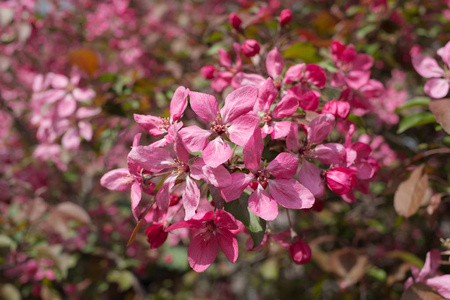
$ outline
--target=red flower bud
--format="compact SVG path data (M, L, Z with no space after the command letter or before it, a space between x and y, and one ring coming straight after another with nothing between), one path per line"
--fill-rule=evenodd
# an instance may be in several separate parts
M327 172L326 173L326 178L328 187L335 193L341 195L349 193L353 188L357 184L356 171L347 168L339 167L338 168L334 168Z
M216 72L216 68L214 66L210 65L205 65L207 66L202 67L200 71L201 75L206 79L213 79L214 77L214 73Z
M290 10L291 9L285 9L281 11L280 16L280 23L281 25L285 25L291 22L292 18L292 14Z
M338 118L345 119L347 118L350 112L350 107L349 102L332 100L332 101L326 103L322 109L322 113L328 113L333 115Z
M260 46L256 40L250 39L245 41L241 49L242 49L243 54L248 57L252 57L259 53L260 49Z
M229 23L237 30L239 30L240 26L242 22L242 20L236 14L232 13L229 16Z
M293 242L289 247L289 254L294 262L294 263L302 265L307 263L310 261L311 257L311 249L307 243L297 238L294 238Z
M164 224L160 223L154 223L147 228L145 232L145 235L147 235L147 241L148 241L150 245L150 249L154 250L155 249L159 248L166 240L168 236L168 232L165 232Z

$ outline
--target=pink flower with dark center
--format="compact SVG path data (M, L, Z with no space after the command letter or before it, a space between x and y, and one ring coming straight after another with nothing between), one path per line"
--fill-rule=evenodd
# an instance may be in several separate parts
M218 253L219 245L222 250L229 261L233 263L237 260L238 254L238 244L235 235L231 232L239 228L236 219L229 213L222 210L216 210L215 213L203 211L197 213L189 220L176 223L168 227L166 232L181 228L187 228L197 230L196 234L191 241L188 250L188 261L193 270L197 272L203 272L213 263Z
M180 130L180 135L188 151L195 152L203 150L202 154L205 163L212 167L217 167L229 159L231 155L231 149L226 140L229 140L237 145L244 146L252 134L258 123L258 117L250 113L255 103L257 95L257 91L254 87L246 86L231 93L226 97L224 106L219 111L218 104L214 96L206 94L194 92L190 92L190 103L193 110L201 119L211 124L209 130L205 130L195 126L185 127Z
M173 96L170 105L170 118L164 118L148 115L144 115L134 114L134 118L137 123L147 131L150 135L155 136L159 136L165 134L167 135L164 138L152 144L152 146L157 147L161 147L167 144L175 142L172 134L173 132L172 128L176 127L177 131L182 127L183 123L179 120L182 116L187 106L187 97L190 91L182 86L178 87Z
M248 174L242 173L232 173L232 184L228 187L219 189L225 201L229 202L238 198L253 180L256 183L251 185L254 191L250 196L248 201L249 209L256 215L268 221L274 220L278 214L278 203L284 207L294 209L304 209L312 207L315 200L313 194L306 188L296 180L292 178L296 174L298 166L298 160L293 154L284 152L280 154L266 166L261 160L264 146L263 144L260 130L256 129L252 137L245 146L243 152L243 157L246 168L252 172Z
M444 47L439 49L437 53L442 59L445 63L444 70L440 67L435 59L424 55L419 53L412 56L412 64L415 69L422 77L427 78L431 78L425 83L424 90L426 94L433 98L441 98L445 97L448 93L450 85L449 86L450 78L450 41Z
M202 180L217 187L224 187L231 184L231 177L227 170L222 166L214 168L206 165L202 158L193 158L191 159L178 134L174 131L174 140L172 151L167 149L150 146L142 146L134 147L130 152L129 157L144 169L154 173L169 174L165 179L161 187L156 196L156 202L159 208L164 211L168 209L170 202L171 189L177 184L177 180L185 181L185 186L182 200L185 211L185 220L190 219L195 213L200 201L200 191L197 184L194 179L198 180Z

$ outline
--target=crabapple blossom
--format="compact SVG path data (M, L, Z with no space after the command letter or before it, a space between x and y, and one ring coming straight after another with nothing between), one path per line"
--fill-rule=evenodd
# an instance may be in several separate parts
M233 263L236 262L238 255L238 244L235 235L231 232L239 228L236 219L228 212L219 209L214 212L201 211L196 214L189 220L176 223L167 228L166 232L181 228L187 228L196 230L196 234L192 239L188 249L188 261L193 270L197 272L203 272L210 266L217 256L219 247L220 247L229 261Z

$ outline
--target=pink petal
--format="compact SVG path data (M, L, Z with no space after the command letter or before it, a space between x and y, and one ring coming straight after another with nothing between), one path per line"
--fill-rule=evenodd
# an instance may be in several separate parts
M313 195L317 198L322 198L325 194L325 186L320 175L320 170L314 164L309 162L303 158L301 168L298 175L300 181L307 189L311 191Z
M311 145L319 143L326 139L330 133L334 126L335 120L334 116L330 114L321 114L313 119L310 123L308 127L308 134L307 136L308 140L308 144Z
M197 180L203 180L209 184L211 184L217 187L226 187L232 184L232 179L230 174L225 167L221 166L221 165L216 168L212 168L204 163L203 159L199 158L191 167L190 165L190 171L191 177Z
M297 157L290 153L284 152L278 154L276 158L270 162L266 169L274 176L281 179L288 179L293 177L296 173L299 165L299 161Z
M65 90L50 90L46 91L39 93L40 97L46 101L48 103L54 103L59 100L63 99L66 95L67 94Z
M289 151L290 150L296 150L300 149L300 146L298 136L298 124L296 123L291 122L289 132L286 139L286 145Z
M232 66L232 62L230 57L226 51L224 49L220 48L219 51L219 60L221 65L227 68L231 68Z
M170 105L170 122L172 123L180 119L185 110L187 106L187 98L189 91L190 90L188 90L182 86L181 86L176 89L176 90L172 98Z
M65 118L75 113L77 104L72 95L68 94L62 99L62 100L58 102L57 107L58 114L61 118Z
M431 97L436 99L445 97L448 93L449 89L449 84L447 80L445 79L439 79L435 78L437 79L431 79L427 81L424 87L424 89L425 93Z
M190 152L196 152L204 149L206 146L208 138L212 135L212 131L204 130L197 126L188 126L190 127L185 127L180 130L179 133L186 148Z
M165 229L166 232L181 228L196 229L200 229L205 227L204 223L212 220L213 218L213 212L211 211L201 211L197 213L189 220L187 221L181 221L174 224Z
M120 168L118 169L112 170L103 175L100 181L101 185L106 188L110 190L119 191L125 191L130 189L134 181L134 179L126 168Z
M258 188L252 193L248 200L249 210L254 214L258 216L267 221L275 220L278 214L278 204L262 186L258 183Z
M286 137L289 133L290 132L291 122L289 121L283 121L279 122L273 122L273 130L271 134L271 137L274 139L278 139Z
M343 145L335 143L328 143L319 145L312 150L311 156L318 159L322 162L326 164L333 165L338 165L345 162L346 151Z
M211 141L210 141L202 152L204 161L206 164L214 168L218 167L225 162L231 157L231 149L229 145L224 141L223 141L221 137L218 137Z
M154 172L158 172L164 169L173 167L175 162L171 154L168 150L162 148L158 148L150 146L136 146L138 147L133 147L128 156L128 157L134 161L140 166L146 170Z
M77 110L76 114L77 118L81 119L85 118L89 118L94 116L100 113L101 112L101 108L93 108L81 107Z
M219 188L220 191L223 198L226 202L229 202L239 198L247 186L251 183L254 178L254 176L252 173L248 174L242 173L232 173L231 176L232 180L232 184L227 187L223 188Z
M250 138L257 127L259 123L259 117L253 114L249 113L241 116L234 120L230 123L230 127L227 128L227 131L232 142L240 146L245 146L247 142Z
M264 84L265 80L261 75L257 74L249 74L241 72L239 72L233 77L232 82L233 87L237 89L238 88L249 85L254 87L259 88Z
M275 200L281 205L287 208L298 209L304 209L311 208L315 201L314 195L304 186L294 179L277 179L273 180L269 180L269 189L270 193Z
M202 93L194 92L190 91L189 93L190 99L190 103L191 107L198 116L202 119L207 122L211 122L215 121L218 115L219 110L218 108L218 104L214 96Z
M195 215L195 212L198 207L200 200L200 191L196 182L189 176L187 176L186 179L186 184L183 196L182 197L183 204L185 211L185 220L189 220L191 217Z
M257 97L258 91L255 87L251 86L244 86L234 91L227 96L225 100L225 104L220 111L224 124L229 124L234 120L242 115L247 113L251 111L256 101Z
M412 63L414 68L422 77L427 78L431 78L440 77L444 75L444 71L438 64L436 60L430 57L426 56L422 54L417 54L413 56L412 57Z
M266 68L269 75L270 76L275 79L280 75L281 75L284 67L284 61L281 55L278 51L276 47L274 49L270 51L267 55L266 62Z
M264 83L259 89L257 102L255 104L254 111L257 113L261 111L269 112L271 106L276 98L277 97L278 91L275 87L271 78L268 78Z
M437 53L438 53L446 64L450 67L450 42L447 42L447 43L444 47L439 49Z
M305 64L303 63L292 66L293 67L288 68L288 69L285 74L284 78L283 83L287 85L299 80L303 77L303 71L305 67Z
M261 167L261 159L264 146L261 134L261 130L258 128L256 128L253 134L244 147L243 152L243 158L246 168L252 171L259 171Z
M52 80L51 83L52 86L57 89L65 89L67 86L69 82L69 80L66 76L58 74L53 74Z
M233 74L229 72L219 72L217 77L214 78L211 83L211 87L214 91L218 92L222 92L224 88L225 88L231 84L233 78Z
M72 92L73 97L78 101L80 101L81 102L90 100L94 98L96 93L93 90L89 89L85 89L75 88Z
M374 59L369 55L365 54L357 54L353 60L352 62L353 70L368 70L372 67Z
M216 231L216 236L220 247L225 255L229 261L233 263L237 261L238 255L238 243L235 236L229 231L224 229L218 228Z
M164 133L160 128L164 123L163 119L159 117L148 115L146 115L134 114L134 119L136 123L137 123L143 128L150 134L153 136L158 136Z
M312 90L307 90L298 100L298 105L304 110L315 111L319 108L320 102L319 98L318 97Z
M83 137L86 141L90 141L91 140L93 136L93 132L92 127L90 123L86 121L81 121L79 122L78 123L79 133L81 137Z
M290 95L285 95L281 100L275 107L272 114L273 117L276 118L290 117L297 110L298 104L298 98L294 96Z
M139 183L137 182L136 182L132 185L131 190L131 207L133 214L135 213L139 205L141 199L142 193L141 187ZM135 216L136 220L139 216L136 216L135 214Z
M333 87L339 87L345 84L345 76L341 73L337 72L339 73L334 73L332 78L331 85Z
M426 256L426 260L424 265L420 272L417 276L416 280L419 281L423 281L428 277L429 277L433 276L438 269L440 265L439 260L440 262L441 256L440 251L437 249L433 249L428 252Z
M162 211L166 211L168 209L170 201L170 194L171 190L175 184L178 174L170 174L170 175L166 177L161 187L156 196L156 202L158 206ZM158 149L160 148L155 148Z
M446 298L450 298L450 275L442 275L444 276L440 276L428 279L425 281L428 286L432 287L442 296Z
M188 258L189 263L193 270L197 272L202 272L206 270L212 263L215 259L217 255L219 246L217 239L212 232L207 231L198 234L192 239L187 252Z
M239 227L236 220L233 215L229 213L226 211L218 209L216 212L214 219L214 222L217 227L226 229L227 230L237 230Z
M179 161L183 162L187 162L189 159L189 154L185 147L180 135L177 133L178 129L176 126L172 126L168 129L171 130L168 132L173 132L174 148L175 153Z
M326 76L325 70L321 67L317 65L313 64L310 64L306 66L305 73L305 77L308 83L312 84L320 89L324 88L327 79Z
M73 127L70 127L63 136L61 142L62 140L62 145L65 149L70 150L74 150L78 149L81 141L79 133L77 129Z

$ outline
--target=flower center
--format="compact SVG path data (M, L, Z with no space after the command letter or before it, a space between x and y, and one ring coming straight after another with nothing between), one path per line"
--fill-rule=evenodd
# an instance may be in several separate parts
M263 188L266 188L268 183L268 179L270 178L271 174L265 169L263 169L256 172L257 181L261 184Z
M266 112L262 118L263 121L268 124L269 123L270 123L272 119L271 114L270 112Z
M210 129L219 135L220 135L226 132L226 125L224 125L222 124L222 120L220 116L212 123L212 124Z
M175 165L174 163L175 169L171 172L176 174L180 175L184 173L188 173L190 169L188 164L177 159L174 159L175 163Z
M170 126L170 123L168 118L160 118L158 126L161 131L163 131L167 132Z

